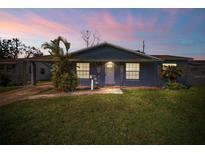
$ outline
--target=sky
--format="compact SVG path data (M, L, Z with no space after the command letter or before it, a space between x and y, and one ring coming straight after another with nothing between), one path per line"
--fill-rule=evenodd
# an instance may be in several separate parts
M31 46L35 46L40 48L43 43L51 40L59 36L65 37L71 44L70 52L86 47L86 45L81 37L81 31L88 29L100 35L101 42L109 42L124 47L137 50L142 50L142 41L145 40L145 52L148 54L164 54L183 56L192 57L196 59L205 59L205 9L43 9L37 8L39 9L0 9L0 38L12 38L17 37L24 43ZM45 50L43 54L48 54Z

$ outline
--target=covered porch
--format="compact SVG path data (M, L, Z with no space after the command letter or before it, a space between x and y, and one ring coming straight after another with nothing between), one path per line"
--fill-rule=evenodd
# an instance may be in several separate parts
M29 64L30 68L29 69L30 73L30 77L31 85L36 85L38 80L36 79L38 79L37 76L38 74L37 70L37 66L40 62L41 63L47 66L47 68L48 69L50 69L45 71L49 71L51 70L51 66L49 66L47 65L51 65L56 61L51 55L47 55L45 56L36 57L25 59L25 60L28 66Z

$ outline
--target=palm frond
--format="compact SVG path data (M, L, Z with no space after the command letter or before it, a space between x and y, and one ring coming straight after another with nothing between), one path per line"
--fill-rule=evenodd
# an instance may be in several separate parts
M55 39L50 41L51 42L46 42L42 44L42 48L44 49L48 49L49 50L48 52L52 55L57 57L64 56L65 56L64 52L63 51L60 46L61 41L64 45L66 50L66 55L68 54L68 51L70 47L70 43L65 38L61 36L59 36Z

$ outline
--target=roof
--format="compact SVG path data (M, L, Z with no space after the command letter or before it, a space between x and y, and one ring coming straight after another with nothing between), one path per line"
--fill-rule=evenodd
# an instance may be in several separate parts
M55 61L52 56L53 55L42 55L44 56L40 56L28 58L25 60L31 61L35 61L48 62Z
M136 54L136 55L144 57L148 59L147 61L160 61L162 60L155 57L145 54L135 50L129 49L119 46L109 43L105 42L91 47L85 48L75 51L71 52L70 54L74 55L78 55L78 54L91 51L93 49L94 49L107 46L110 47L118 49L134 54ZM46 55L42 56L35 57L29 58L25 60L31 61L35 61L50 62L55 61L55 59L53 59L51 55ZM71 59L74 61L78 61L78 59ZM91 60L94 61L96 60Z
M189 64L192 65L205 65L205 60L192 60L194 61L190 61Z
M139 50L135 50L122 47L121 46L112 44L107 42L102 42L104 43L101 43L97 45L86 48L81 49L73 52L70 54L78 54L84 52L90 51L90 50L98 48L107 46L110 47L122 50L128 52L133 53L139 56L143 56L144 57L149 58L156 61L160 61L162 60L156 57L154 57L150 55L143 53L139 52Z
M79 50L71 52L70 54L77 55L86 52L88 52L94 49L102 47L110 47L122 50L128 52L133 53L140 56L144 57L151 61L156 61L171 60L188 61L192 61L193 59L194 58L178 56L168 55L150 55L143 53L138 50L135 50L126 48L116 45L109 43L105 42L91 47L85 48L83 48ZM50 55L43 55L45 56L41 56L25 59L31 61L37 61L48 62L57 61ZM73 59L73 61L77 61L79 59ZM94 61L95 61L95 59L91 60Z
M163 60L187 60L185 61L193 60L193 58L187 57L178 56L168 55L153 55L151 56L156 57Z
M8 58L0 58L0 64L16 64L16 60Z

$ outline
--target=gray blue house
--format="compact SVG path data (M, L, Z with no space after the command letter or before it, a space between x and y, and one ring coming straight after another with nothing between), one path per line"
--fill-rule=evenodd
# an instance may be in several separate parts
M91 82L91 78L94 79L95 84L99 86L105 86L109 85L116 86L157 86L161 87L165 84L165 80L161 77L161 69L165 66L169 65L176 66L183 68L183 76L179 78L179 82L183 84L191 86L205 84L205 61L196 61L192 58L186 57L182 57L170 55L150 55L143 53L139 51L128 49L115 45L108 43L104 43L91 47L82 49L71 53L74 58L70 60L72 60L75 66L78 79L80 86L90 86ZM34 86L38 80L49 80L51 76L51 65L55 60L49 55L46 56L43 56L26 59L19 59L14 62L5 63L5 60L0 61L0 70L7 70L4 68L10 68L11 66L16 70L12 70L12 79L16 81L22 81L22 79L29 79Z
M195 72L201 77L199 82L193 82L193 80L199 80L192 76L192 82L189 81L192 75L190 71L190 64L194 62L193 58L165 55L150 55L143 53L139 51L128 49L115 45L108 43L103 43L92 47L82 49L71 53L74 57L72 60L76 68L76 72L78 77L79 85L82 86L90 86L91 78L95 78L95 83L100 86L105 86L109 85L116 86L163 86L165 82L161 76L161 69L165 66L170 65L175 66L179 66L183 68L184 72L183 76L179 78L179 82L188 85L193 85L193 83L199 84L204 82L205 78L205 73L201 71L202 72ZM34 85L36 81L36 66L35 66L37 62L51 62L55 61L49 56L38 57L29 59L28 61L31 62L32 70L32 74L31 78ZM204 63L198 62L202 65L196 65L200 69L204 67Z
M95 76L96 82L99 86L113 85L116 86L160 86L160 80L159 76L158 71L161 61L161 59L148 55L144 54L140 52L124 48L108 43L104 43L93 47L87 48L77 51L73 53L75 58L73 61L75 62L77 70L76 70L80 85L90 85L90 76Z

